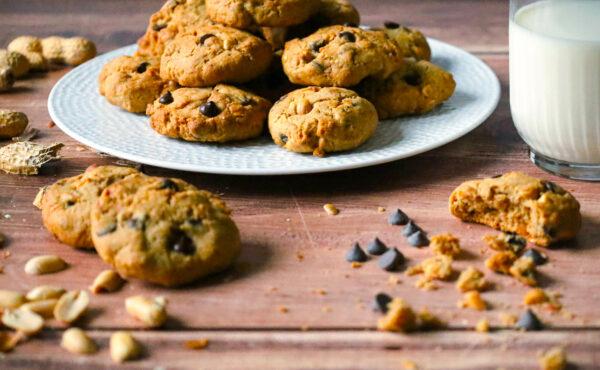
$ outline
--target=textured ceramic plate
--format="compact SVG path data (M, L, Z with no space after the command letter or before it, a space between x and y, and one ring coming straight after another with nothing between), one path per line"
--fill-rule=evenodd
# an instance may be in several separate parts
M448 102L429 114L423 116L382 121L373 137L357 150L328 156L323 158L289 152L278 147L268 138L264 138L227 145L217 145L185 142L167 138L157 134L150 127L146 116L129 113L109 104L98 92L97 78L102 67L107 61L121 55L132 54L135 50L135 44L100 56L76 68L64 76L55 86L50 94L48 104L50 114L54 122L67 134L82 143L99 151L140 163L179 170L223 174L256 175L276 175L326 172L370 166L409 157L439 147L468 133L484 121L496 108L500 95L500 87L497 77L485 63L467 52L436 40L429 40L433 51L433 62L452 72L457 83L456 93Z

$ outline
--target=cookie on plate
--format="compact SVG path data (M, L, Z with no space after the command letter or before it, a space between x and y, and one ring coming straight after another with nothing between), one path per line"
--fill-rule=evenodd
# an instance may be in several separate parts
M112 265L119 274L126 278L135 278L165 286L176 286L190 283L202 277L222 270L228 267L238 255L241 248L239 231L230 216L230 212L224 203L216 196L208 192L199 190L181 180L143 176L132 176L104 190L95 204L91 213L92 227L92 237L99 255L106 262Z
M401 50L402 55L407 58L414 58L417 60L431 60L431 50L426 38L420 31L402 26L396 22L384 22L384 32L393 40L397 43Z
M312 153L317 156L323 156L327 153L344 151L356 148L368 140L374 133L378 123L377 113L373 105L350 90L333 87L309 87L294 91L283 97L274 105L269 114L269 131L276 144L294 152L305 153Z
M110 166L91 166L83 174L76 176L59 180L45 189L41 201L42 218L45 228L60 241L75 248L93 248L90 231L90 214L92 206L100 194L106 187L131 175L140 173L136 170L128 167Z
M257 77L267 70L272 58L272 48L267 42L249 33L228 27L214 25L195 28L184 34L180 34L167 45L161 59L160 74L163 79L175 81L185 87L198 87L213 86L221 82L238 83L244 83Z
M498 177L468 181L462 184L454 190L449 200L450 213L464 221L481 223L502 231L516 233L539 246L548 246L552 243L573 238L581 227L580 204L569 192L552 182L531 177L519 172L511 172Z
M159 62L156 58L137 56L122 56L109 61L103 68L99 76L99 90L101 95L105 96L110 103L128 111L136 113L144 113L148 104L151 103L165 91L175 87L175 83L163 81L159 74Z
M292 40L286 43L282 58L284 70L291 82L302 85L349 87L356 85L367 77L386 78L402 66L404 60L396 44L383 31L369 31L354 27L336 25L324 28L305 38Z
M258 136L262 133L269 109L271 105L268 101L256 95L228 85L218 85L213 88L180 88L161 97L148 107L147 113L150 117L151 127L160 134L189 141L210 142L223 142L244 140Z
M407 59L404 65L385 80L374 79L367 79L356 88L358 92L373 103L377 109L380 119L384 119L426 113L434 109L452 96L455 90L456 84L451 73L427 61L415 61L411 59Z
M305 21L316 11L320 4L320 0L254 0L250 1L242 0L206 0L206 7L207 14L210 19L216 22L240 29L249 29L254 26L269 27L285 27L302 23Z

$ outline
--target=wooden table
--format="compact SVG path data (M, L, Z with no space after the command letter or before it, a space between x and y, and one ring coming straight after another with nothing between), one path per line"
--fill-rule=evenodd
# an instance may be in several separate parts
M185 173L145 167L148 174L181 177L201 187L221 194L232 208L243 237L243 254L233 270L184 289L168 290L132 281L119 293L92 297L91 310L79 325L88 329L101 346L99 354L80 358L64 352L58 345L64 327L51 321L42 334L0 358L0 368L105 368L113 366L108 356L107 339L115 329L130 328L145 346L144 358L128 365L132 367L231 369L325 368L330 369L402 369L408 359L426 369L458 369L535 368L537 352L563 344L572 363L588 369L600 367L600 185L560 179L543 172L529 162L526 147L511 123L508 99L507 1L444 0L356 1L366 24L379 24L384 20L396 20L420 28L428 35L454 44L478 55L496 71L504 87L500 106L488 121L470 134L442 148L405 160L366 169L319 175L275 177L240 177ZM431 252L409 247L397 227L389 226L377 207L402 208L430 233L451 232L459 236L470 257L456 262L458 269L473 264L483 269L481 236L491 231L483 226L462 224L447 212L447 199L452 189L463 180L515 170L551 179L570 189L581 202L584 224L577 240L548 251L552 263L542 268L544 288L562 293L564 306L574 317L539 312L548 329L533 334L500 329L500 312L522 313L522 298L527 289L506 277L489 274L497 289L483 295L493 308L483 313L455 308L460 295L449 282L433 293L414 289L415 278L382 272L374 261L354 270L344 260L344 254L353 241L367 242L376 236L401 250L413 265ZM40 176L26 177L0 174L0 230L10 238L1 262L5 271L0 277L0 287L23 291L46 282L72 289L85 289L105 266L95 254L76 251L55 241L42 227L40 212L31 205L38 188L61 178L78 174L91 164L114 164L118 159L103 157L75 142L56 128L50 128L46 102L51 87L68 69L20 80L12 93L0 95L0 107L25 111L34 127L42 131L38 142L64 142L63 159ZM0 2L0 45L5 45L17 35L83 35L96 41L101 53L134 42L144 30L148 16L160 6L160 0L144 1L22 0ZM449 323L448 330L406 335L376 332L377 315L369 307L374 294L381 291L404 298L417 309L426 306ZM144 330L124 312L123 298L139 293L168 296L170 319L163 330ZM69 269L58 274L35 277L24 275L23 264L33 256L46 253L59 254L71 264ZM184 339L209 338L210 346L201 352L183 348ZM487 316L495 329L489 334L475 333L474 324ZM342 210L338 216L328 216L321 207L330 201ZM398 277L400 284L389 284L389 276Z

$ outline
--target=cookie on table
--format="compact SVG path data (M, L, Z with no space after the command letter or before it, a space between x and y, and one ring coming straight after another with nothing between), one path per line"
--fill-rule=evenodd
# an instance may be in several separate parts
M187 33L179 35L167 45L161 59L160 74L163 79L175 81L185 87L198 87L213 86L221 82L236 83L244 83L257 77L267 70L270 64L273 52L271 46L264 40L245 32L233 28L215 25L195 28Z
M139 56L122 56L109 61L103 68L99 77L99 90L101 95L105 96L110 103L128 111L136 113L144 113L148 104L151 103L166 90L174 88L175 84L171 82L167 82L161 79L159 72L159 62L156 58Z
M98 253L103 260L112 265L119 274L126 278L135 278L165 286L176 286L190 283L202 277L222 270L228 267L238 255L241 248L239 231L230 216L230 211L218 197L208 192L199 190L193 186L181 180L143 176L131 176L105 189L95 204L91 213L92 237Z
M581 226L580 204L569 192L552 182L534 178L519 172L510 172L499 177L468 181L462 184L454 190L449 200L450 213L464 221L481 223L502 231L515 233L540 246L548 246L555 242L574 238Z
M289 39L300 37L305 37L315 32L321 28L333 25L349 25L358 27L360 23L360 15L357 9L347 0L320 0L320 4L316 12L306 22L289 28Z
M45 228L60 241L75 248L93 248L90 230L90 214L92 206L100 194L106 187L131 175L140 173L136 170L128 167L110 166L89 167L83 174L60 180L45 189L41 201L42 218Z
M375 78L367 79L356 88L358 92L373 103L377 109L380 119L385 119L410 115L423 114L429 112L450 98L454 93L456 84L451 73L427 61L414 61L414 59L407 59L404 65L389 77L383 81Z
M206 0L206 11L209 18L216 22L240 29L249 29L254 26L269 27L285 27L302 23L308 19L320 6L320 0L254 0L250 1L244 0Z
M284 70L292 83L303 85L350 87L356 85L367 77L386 78L403 65L404 60L396 44L383 31L369 31L354 27L336 25L321 29L315 33L303 39L295 39L286 43L282 58Z
M187 141L210 142L223 142L243 140L256 137L262 133L269 109L271 105L268 101L256 95L228 85L218 85L213 88L182 88L175 90L156 100L153 104L148 106L151 127L160 134L174 138L179 138Z
M401 50L402 55L407 58L414 58L417 60L424 60L428 61L431 60L431 50L426 38L420 31L402 26L397 23L388 21L384 23L384 32L393 40L397 43Z
M138 41L138 49L137 54L140 55L160 57L164 50L165 45L183 31L190 27L198 27L204 25L212 24L212 22L206 18L205 4L205 0L169 0L162 6L160 10L151 16L149 22L146 32Z
M312 153L317 156L323 156L327 153L351 150L366 142L375 132L378 122L377 112L372 104L359 96L355 92L343 88L329 87L307 87L290 93L275 103L269 114L269 131L276 144L290 151L301 153Z

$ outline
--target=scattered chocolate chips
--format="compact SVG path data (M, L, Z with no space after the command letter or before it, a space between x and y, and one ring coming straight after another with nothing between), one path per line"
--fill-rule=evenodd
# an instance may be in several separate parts
M168 247L174 252L186 255L191 255L196 252L196 248L192 240L184 233L179 230L172 232L172 233Z
M152 26L152 30L157 32L167 27L167 24L163 23L157 23Z
M378 238L376 238L368 244L367 248L367 252L372 255L381 255L386 252L389 248Z
M535 314L528 308L521 316L516 324L516 327L522 329L526 331L537 331L543 329L543 324Z
M217 104L211 101L207 101L207 102L203 104L199 107L200 113L209 118L215 117L221 113L221 111L217 105Z
M379 312L386 314L388 310L388 304L392 301L392 297L385 293L379 293L375 295L372 305L373 310Z
M400 24L396 22L390 21L385 21L384 23L384 27L388 29L396 29L400 28Z
M143 62L136 68L137 73L144 73L149 65L149 63L147 62Z
M169 91L161 97L160 96L159 103L166 105L171 104L174 100L171 92Z
M368 258L366 254L360 246L359 243L354 243L350 250L347 252L345 257L348 262L363 262L367 261Z
M550 181L542 181L545 191L555 193L559 193L560 191L560 187L556 184Z
M110 224L96 233L97 236L100 237L108 235L114 232L117 228L117 224L116 223L112 223Z
M412 86L419 86L422 82L421 76L416 72L412 71L414 72L407 73L403 78L406 83Z
M410 220L408 216L404 212L399 209L397 209L397 210L390 214L388 218L388 223L392 225L406 225Z
M280 139L285 145L288 141L288 137L286 135L282 134L280 134Z
M180 190L179 189L177 184L172 180L168 178L163 178L158 188L159 190L166 189L170 189L176 191Z
M391 248L382 255L379 259L378 263L380 268L387 271L393 271L397 270L399 266L403 263L405 259L401 252L400 252L395 248Z
M212 37L217 37L213 34L208 33L201 36L198 40L198 44L203 45L204 45L205 41Z
M409 220L407 224L404 227L402 231L402 235L406 237L408 237L418 231L422 231L420 227L419 227L411 220Z
M428 238L424 232L420 230L408 236L407 240L409 244L415 247L419 247L428 246L430 242Z
M324 40L319 40L310 44L310 47L312 51L316 53L320 51L320 49L326 45L328 43Z
M513 250L516 254L519 254L525 247L527 243L526 239L520 236L515 233L507 233L507 243L510 244Z
M356 37L352 32L346 31L342 31L344 32L339 33L339 37L349 42L354 42L356 41Z
M144 220L140 218L132 218L128 220L127 220L126 224L129 228L137 230L142 230L144 227Z
M544 254L535 249L529 249L523 254L523 258L524 257L530 258L536 265L541 265L545 264L548 260L548 257Z

